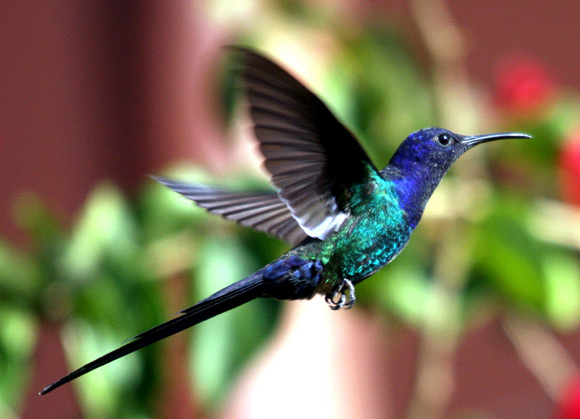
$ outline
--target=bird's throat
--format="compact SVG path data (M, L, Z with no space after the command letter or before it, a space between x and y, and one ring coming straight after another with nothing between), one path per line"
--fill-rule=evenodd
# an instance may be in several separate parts
M420 221L426 205L429 199L440 181L441 176L433 176L437 173L431 173L425 168L417 168L417 171L410 171L406 175L394 180L395 186L395 190L399 198L401 207L407 214L409 224L414 229Z

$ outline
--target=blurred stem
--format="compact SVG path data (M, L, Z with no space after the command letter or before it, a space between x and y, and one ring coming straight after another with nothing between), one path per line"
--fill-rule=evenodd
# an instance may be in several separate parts
M537 238L556 245L570 247L580 251L580 209L574 206L565 204L557 201L543 200L535 203L535 210L531 212L531 217L528 223L530 229ZM546 220L550 220L550 226L546 229Z
M460 293L466 279L470 261L468 257L465 222L455 218L445 225L445 234L438 240L434 266L434 279L429 299L427 303L425 321L420 331L421 336L415 385L407 413L407 418L432 418L443 417L452 397L454 388L453 363L462 325ZM442 124L456 130L467 131L472 130L478 117L469 85L464 63L465 54L465 44L461 33L444 1L440 0L411 0L412 12L432 61L435 102L439 111Z
M160 417L178 417L189 418L197 416L199 405L190 386L190 381L188 371L184 366L188 365L189 356L188 345L188 334L181 333L169 340L166 344L162 358L170 361L162 372L161 383L162 389L157 407ZM183 272L166 278L165 289L167 304L170 313L175 313L188 305L186 296L190 295L189 289L190 279L187 273Z
M528 369L533 374L549 396L555 401L559 401L565 387L579 372L575 362L563 345L554 337L552 333L539 324L528 319L525 320L509 314L503 321L503 327L506 334L514 346L518 354Z
M478 127L481 113L476 108L477 101L468 78L465 62L467 54L467 48L462 32L454 20L444 0L411 0L410 3L412 12L430 57L433 81L433 93L440 119L443 125L457 132L465 133Z
M450 222L446 229L446 234L438 244L438 251L435 258L434 281L425 309L428 314L420 331L420 343L417 366L416 381L407 413L407 418L432 418L443 417L447 406L452 398L454 387L453 362L462 327L460 294L470 262L466 250L466 224L459 222Z
M8 405L1 400L0 401L0 414L1 412L3 418L8 419L17 419L21 417L15 413Z

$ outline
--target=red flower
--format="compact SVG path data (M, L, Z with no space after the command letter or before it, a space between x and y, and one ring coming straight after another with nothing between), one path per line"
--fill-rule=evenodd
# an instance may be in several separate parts
M557 406L555 419L580 419L580 377L577 377L569 383L565 388L561 398Z
M558 163L560 186L563 199L568 202L575 205L580 206L580 128L568 139L564 142L560 150L559 161Z
M495 100L497 104L509 112L513 113L524 114L530 113L540 108L550 100L555 90L555 83L548 69L539 62L533 59L520 57L506 60L499 64L496 71L495 80Z

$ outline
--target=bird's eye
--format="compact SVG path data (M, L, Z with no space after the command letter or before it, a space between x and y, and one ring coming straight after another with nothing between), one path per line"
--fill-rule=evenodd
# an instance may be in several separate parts
M437 142L442 145L445 146L449 145L451 142L452 141L450 136L448 134L442 133L444 134L439 134L436 138Z

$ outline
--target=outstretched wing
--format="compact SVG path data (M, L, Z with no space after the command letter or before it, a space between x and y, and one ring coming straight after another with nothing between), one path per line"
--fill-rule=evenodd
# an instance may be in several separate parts
M152 177L154 179L187 198L192 200L210 212L216 214L245 226L259 230L280 238L294 246L308 237L293 217L290 211L286 205L275 192L269 193L239 193L202 186L183 183L160 177Z
M237 53L242 64L241 72L256 136L265 159L265 166L272 175L271 181L279 190L279 196L287 205L297 222L309 236L324 239L338 228L347 215L351 187L357 184L366 183L371 172L376 169L353 135L336 119L320 99L279 66L266 58L250 50L242 48L233 48Z

